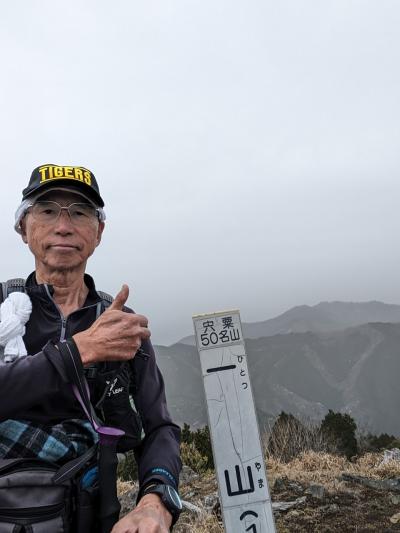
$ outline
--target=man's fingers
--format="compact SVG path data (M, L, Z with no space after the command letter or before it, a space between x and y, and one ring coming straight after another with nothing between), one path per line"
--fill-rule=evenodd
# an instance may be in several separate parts
M148 326L148 321L147 317L138 314L134 314L135 319L138 320L140 326L147 328Z
M108 309L109 310L122 310L129 296L129 287L125 284L124 284L112 303Z
M144 328L142 328L141 335L141 339L144 340L148 340L151 336L151 331L146 327Z

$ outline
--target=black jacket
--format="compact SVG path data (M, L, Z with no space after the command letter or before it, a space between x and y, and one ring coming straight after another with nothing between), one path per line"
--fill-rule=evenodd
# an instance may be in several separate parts
M50 285L38 285L33 272L26 281L25 290L32 302L32 314L27 324L24 339L29 356L19 358L15 362L0 366L0 421L12 418L42 423L50 426L66 419L77 418L86 419L82 409L72 392L70 383L66 383L57 369L57 365L52 364L52 344L64 339L68 340L75 334L91 326L104 302L97 292L92 278L85 274L85 282L89 290L84 306L64 319L59 309L52 298L53 290ZM154 351L150 342L144 341L140 352L130 361L132 381L130 387L136 408L142 420L145 437L141 445L134 450L138 462L139 482L142 487L153 478L177 486L181 464L179 452L180 428L172 423L166 404L163 379L155 360ZM102 372L114 372L120 363L102 363L97 376L91 383L92 400L95 404L102 389L98 387ZM106 420L108 425L117 425L116 420ZM127 407L126 417L131 416Z

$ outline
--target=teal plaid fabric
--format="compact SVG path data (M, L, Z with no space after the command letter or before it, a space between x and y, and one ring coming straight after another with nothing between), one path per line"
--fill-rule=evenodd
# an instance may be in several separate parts
M10 419L0 423L0 459L23 458L38 458L54 462L61 465L83 454L98 441L98 436L88 421L77 419L68 420L51 427L30 422Z

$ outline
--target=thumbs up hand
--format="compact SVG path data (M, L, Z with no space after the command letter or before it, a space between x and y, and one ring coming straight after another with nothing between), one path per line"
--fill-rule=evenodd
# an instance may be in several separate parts
M73 338L81 355L82 363L87 364L104 361L125 361L133 358L141 345L142 341L150 337L150 332L148 328L148 320L144 316L132 313L124 312L123 308L129 296L129 286L123 285L120 291L106 311L94 322L90 328L74 335Z
M107 312L111 310L117 310L122 311L123 307L125 304L129 296L129 287L125 284L124 284L119 292L108 309L107 308Z

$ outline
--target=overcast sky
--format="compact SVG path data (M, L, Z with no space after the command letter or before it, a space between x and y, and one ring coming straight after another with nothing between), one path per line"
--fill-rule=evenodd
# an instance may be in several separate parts
M130 306L149 317L155 343L170 343L192 332L191 314L240 307L243 321L265 320L295 305L330 300L400 302L400 247L398 238L400 218L400 1L394 0L170 0L79 1L29 0L14 2L3 0L0 19L1 93L0 151L1 155L1 278L24 277L34 268L31 255L12 228L14 212L34 166L45 163L86 165L97 177L105 201L108 222L102 243L87 267L101 289L114 295L124 281L131 287Z

